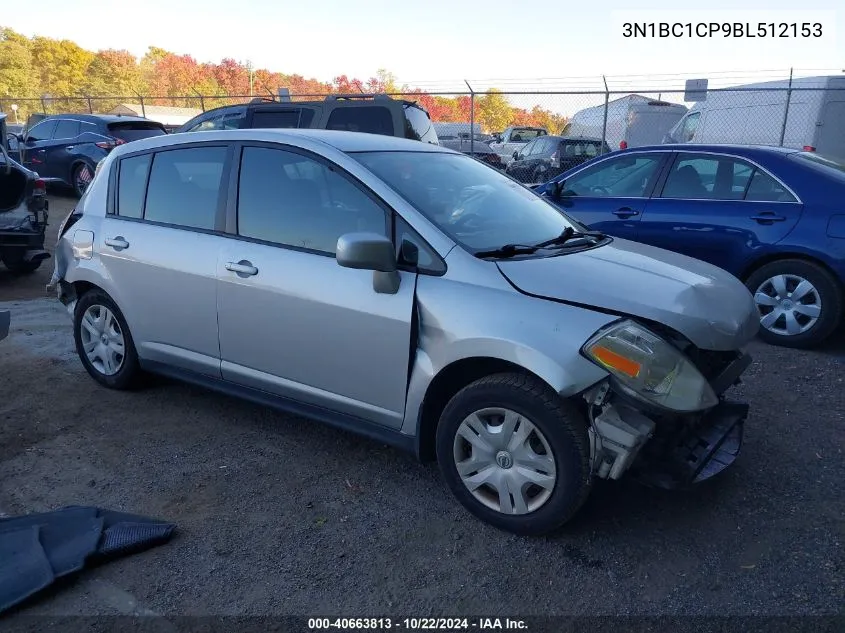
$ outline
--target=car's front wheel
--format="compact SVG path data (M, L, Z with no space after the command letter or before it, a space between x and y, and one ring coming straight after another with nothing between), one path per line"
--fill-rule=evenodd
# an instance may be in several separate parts
M801 260L782 260L766 264L749 276L745 284L754 297L760 316L760 338L771 344L788 347L805 349L817 346L830 336L843 319L843 291L836 279L822 267L814 263Z
M442 413L437 430L436 444L438 461L445 480L458 500L477 517L501 529L521 535L541 535L554 531L568 521L583 504L591 488L587 424L580 412L539 379L526 374L505 373L485 377L470 384L453 397Z
M123 315L108 295L100 290L91 290L83 295L77 302L74 312L74 337L78 355L89 375L102 385L109 388L121 390L134 387L141 372L133 340Z

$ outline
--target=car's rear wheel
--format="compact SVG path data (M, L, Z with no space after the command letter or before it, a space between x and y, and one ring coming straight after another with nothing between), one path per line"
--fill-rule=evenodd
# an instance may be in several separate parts
M586 421L572 404L562 399L541 380L526 374L506 373L485 377L469 385L456 394L444 409L439 422L436 440L438 461L444 477L454 495L475 516L501 529L521 535L540 535L554 531L568 521L582 505L590 492L589 444Z
M80 163L74 167L72 177L72 185L75 193L78 197L82 196L93 178L94 174L94 169L86 163Z
M828 338L843 320L843 294L841 286L829 272L817 264L801 260L782 260L766 264L749 276L745 284L752 293L760 315L760 338L771 344L794 348L810 348L818 345Z
M77 352L86 370L101 385L114 389L127 389L136 385L140 374L140 369L134 343L123 315L108 295L100 290L90 290L77 301L74 312L74 335Z

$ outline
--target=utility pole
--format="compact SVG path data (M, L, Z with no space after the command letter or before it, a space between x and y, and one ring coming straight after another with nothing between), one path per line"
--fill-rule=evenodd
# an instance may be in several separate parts
M246 68L248 72L249 82L249 96L252 97L254 93L254 75L252 62L248 59L246 63Z

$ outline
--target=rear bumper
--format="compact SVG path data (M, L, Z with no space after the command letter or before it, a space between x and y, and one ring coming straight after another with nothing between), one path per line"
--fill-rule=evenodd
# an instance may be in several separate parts
M657 442L649 442L631 473L644 484L666 489L682 489L691 487L718 475L736 461L742 447L744 424L748 416L749 404L724 400L695 424Z

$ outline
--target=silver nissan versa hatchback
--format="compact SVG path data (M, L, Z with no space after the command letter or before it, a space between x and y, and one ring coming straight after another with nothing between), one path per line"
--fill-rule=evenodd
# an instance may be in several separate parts
M737 459L748 406L724 398L751 361L743 348L757 333L759 321L753 299L741 282L714 266L670 252L589 231L525 187L468 156L427 143L352 132L255 129L178 134L140 140L117 148L102 163L90 187L61 227L52 286L72 316L76 349L88 373L106 388L127 389L145 372L164 374L335 425L437 460L451 492L477 517L513 533L536 535L557 529L578 511L596 478L617 479L628 473L658 487L687 487L712 477Z

